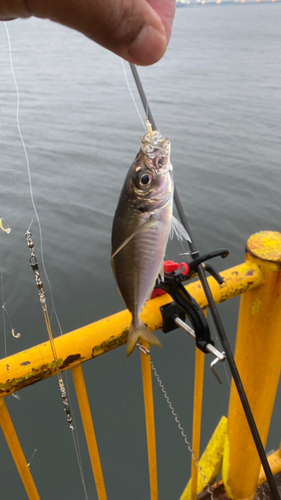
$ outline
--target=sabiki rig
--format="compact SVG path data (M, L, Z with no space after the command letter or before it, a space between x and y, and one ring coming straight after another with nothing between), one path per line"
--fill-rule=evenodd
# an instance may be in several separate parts
M140 318L141 311L146 302L150 297L158 275L163 276L163 263L169 234L175 232L179 238L189 240L189 236L179 221L172 216L174 184L173 179L173 169L170 159L170 140L162 136L159 130L152 131L151 124L147 118L146 122L148 132L141 139L140 150L130 168L125 179L114 217L112 231L112 243L111 266L121 295L128 309L132 315L132 320L129 330L127 345L127 356L132 353L139 338L146 340L151 344L161 347L160 341L147 327Z

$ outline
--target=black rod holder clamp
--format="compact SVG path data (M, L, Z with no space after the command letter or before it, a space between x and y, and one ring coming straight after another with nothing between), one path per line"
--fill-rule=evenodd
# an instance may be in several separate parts
M200 256L195 257L190 263L183 262L180 264L170 261L164 262L164 278L157 281L156 287L164 290L171 296L174 302L161 307L160 308L163 320L163 332L167 333L177 328L175 321L175 317L179 317L183 322L186 314L191 321L195 334L196 346L206 354L210 352L207 346L215 346L211 338L208 322L202 310L197 302L188 292L182 284L182 282L190 279L196 276L198 265L204 265L206 269L221 285L223 279L219 274L210 264L205 264L206 261L219 256L223 258L227 257L229 253L227 249L219 249Z

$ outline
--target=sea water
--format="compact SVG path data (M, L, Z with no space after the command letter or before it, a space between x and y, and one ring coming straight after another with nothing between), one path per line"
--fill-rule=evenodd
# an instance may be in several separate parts
M164 58L157 65L138 69L157 126L171 141L175 180L196 243L201 253L225 246L231 252L226 261L216 260L218 270L243 262L245 243L250 235L260 230L280 231L280 137L281 95L280 83L281 61L280 41L281 3L259 4L196 5L177 10L171 42ZM125 175L139 148L141 135L144 131L127 88L120 59L78 33L45 20L30 19L8 22L15 71L20 92L20 124L30 163L33 195L42 226L44 259L63 333L124 309L109 264L112 220ZM16 92L10 66L5 26L0 23L0 218L13 229L9 235L1 232L0 264L6 308L20 339L12 338L6 317L7 351L9 355L47 340L47 333L32 271L28 261L30 254L24 234L33 219L31 230L49 307L54 335L60 334L52 310L49 287L43 273L38 226L31 203L26 163L16 124ZM145 425L139 355L136 351L128 361L123 347L83 365L109 500L148 500L149 491ZM35 448L31 469L42 500L83 499L84 495L71 436L62 407L56 377L21 391L19 400L9 397L7 403L28 463ZM178 330L167 335L158 332L164 349L152 351L153 360L188 436L191 437L194 358L194 343L182 332ZM158 386L154 380L155 410L158 458L159 496L161 500L178 499L190 476L190 455ZM206 445L221 416L227 414L229 391L228 379L221 365L218 369L225 383L220 387L208 368L211 358L207 356L202 428L202 451ZM26 495L4 438L0 432L1 493L3 500L25 499ZM76 418L88 498L97 498L72 381L69 374L69 393ZM234 348L239 300L235 299L219 307L230 342ZM279 392L268 442L267 449L278 448L280 438L281 396ZM167 258L178 260L183 248L175 241L167 248ZM4 329L0 324L0 356L5 357ZM126 66L133 93L139 103L134 83Z

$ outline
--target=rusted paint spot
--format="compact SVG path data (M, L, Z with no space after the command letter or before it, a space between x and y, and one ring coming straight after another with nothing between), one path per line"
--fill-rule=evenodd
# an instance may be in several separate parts
M78 354L69 355L64 361L63 364L63 368L67 367L68 366L81 359L81 354L78 353Z
M44 364L36 368L32 368L31 372L28 373L23 376L11 379L7 379L6 383L0 383L0 394L7 394L11 392L17 391L55 374L56 370L55 363L53 362L48 364ZM62 360L61 357L58 361L60 368L62 365Z
M19 364L22 366L25 366L29 364L31 364L31 362L30 361L26 361Z
M258 313L260 306L261 302L257 297L253 302L251 308L251 314L253 314L254 315Z
M6 364L6 369L8 372L10 368L9 364Z
M254 275L254 271L253 270L249 270L245 275L246 276L253 276Z
M122 334L117 337L111 336L107 341L103 342L100 344L93 347L92 352L92 357L95 357L118 347L125 344L127 340L129 330L127 327L122 333Z

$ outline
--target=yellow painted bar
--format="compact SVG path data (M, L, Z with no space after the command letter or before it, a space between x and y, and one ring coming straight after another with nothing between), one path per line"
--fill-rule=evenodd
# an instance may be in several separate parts
M199 460L200 452L201 423L202 409L203 390L204 376L204 368L205 354L200 350L196 347L196 360L195 373L194 394L193 417L192 449L194 453L194 458L192 458L191 473L191 500L197 500L197 489L198 473L197 460Z
M153 398L152 379L150 356L141 352L141 362L143 386L145 413L146 424L147 442L149 471L150 483L150 496L151 500L158 500L158 492L157 469L156 442ZM141 338L141 343L149 350L149 344Z
M281 458L279 455L279 450L276 451L267 456L270 467L272 471L273 475L275 475L281 471ZM267 481L267 479L265 475L263 467L261 465L260 473L259 471L258 485L262 484Z
M7 408L5 402L4 398L0 398L0 424L2 428L3 432L21 478L28 496L29 500L40 500L36 487L29 469L20 444L14 427L10 416Z
M281 457L281 443L280 441L279 454L280 459Z
M80 364L72 368L72 374L79 406L83 424L86 439L96 486L98 496L99 500L106 500L107 498L103 476L102 471L98 449L89 403L82 367L83 366Z
M223 416L216 428L198 464L201 469L204 476L204 480L201 474L198 474L197 491L199 495L206 487L206 483L212 485L220 473L222 464L222 458L224 450L225 441L227 426L227 418ZM191 479L187 485L180 498L180 500L191 500Z
M264 231L251 236L247 243L246 252L246 262L259 265L264 278L264 284L247 292L241 298L235 357L238 369L263 443L265 446L280 374L281 355L281 233ZM229 410L228 429L223 464L223 479L228 497L236 499L251 499L255 495L260 469L260 460L257 452L235 387L232 382Z
M131 317L129 311L123 311L54 339L60 369L65 370L122 345L126 343ZM45 342L32 348L0 360L0 396L5 396L41 380L56 374L52 353L49 342ZM263 283L263 276L257 264L248 262L222 272L225 281L221 286L210 276L208 280L216 302L221 302L245 292ZM162 320L159 307L171 301L170 295L165 294L148 302L142 318L152 331L162 327ZM186 287L189 292L197 301L202 309L207 306L206 299L200 283L196 281Z
M197 463L199 459L200 455L201 422L202 414L203 391L204 381L204 372L205 354L200 350L196 346L195 351L195 366L194 389L193 418L192 442L192 446L193 454L191 468L191 500L196 500L197 498L198 467ZM204 311L204 312L206 316L206 312Z

